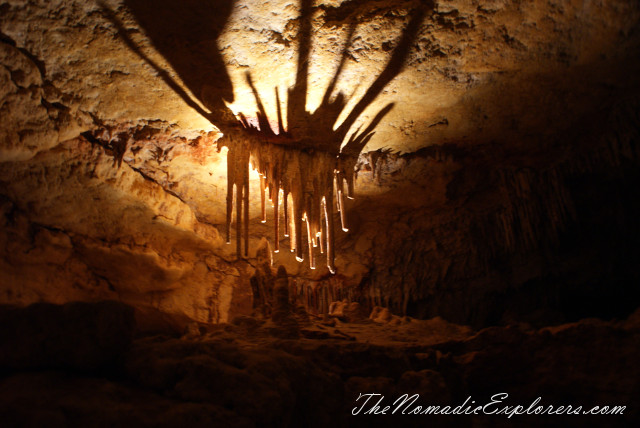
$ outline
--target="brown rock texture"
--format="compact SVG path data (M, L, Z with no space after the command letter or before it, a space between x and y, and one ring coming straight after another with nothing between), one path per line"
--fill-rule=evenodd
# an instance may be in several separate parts
M355 200L347 200L349 233L336 232L335 277L322 264L315 270L297 262L286 246L272 257L277 265L284 265L302 293L309 288L321 295L304 294L316 309L347 296L367 310L382 305L397 315L436 316L480 326L516 320L541 325L589 316L626 317L639 299L630 286L639 276L632 266L636 256L638 180L639 8L635 2L511 1L328 0L315 2L238 0L172 1L8 1L0 4L0 252L1 302L13 304L115 299L134 305L140 314L159 314L170 324L223 322L252 311L250 280L259 264L255 253L266 235L273 250L271 213L265 226L260 221L259 177L249 176L249 256L238 259L223 237L226 218L226 158L217 143L241 129L232 113L243 113L251 124L259 124L254 94L245 77L249 70L268 117L276 118L275 87L282 94L281 107L287 107L287 89L296 86L299 48L309 46L306 111L313 113L343 58L343 67L332 94L345 93L346 109L340 120L360 104L364 106L348 133L368 127L385 107L392 105L359 155L356 167ZM420 18L405 58L373 98L369 90L384 73L416 16Z
M135 328L134 308L112 301L103 301L95 304L80 302L67 303L61 306L45 303L34 304L26 308L4 307L0 308L0 317L3 326L0 335L0 347L3 351L0 360L0 370L12 370L23 371L49 369L72 369L87 372L107 368L122 363L122 358L131 345Z
M639 426L640 225L640 3L627 0L0 0L0 426L282 427L423 426ZM528 404L540 396L546 405L627 405L624 416L537 417L465 416L457 418L351 415L359 393L378 392L392 400L403 394L421 394L420 404L459 405L469 396L482 403L498 392L509 392L509 404ZM285 220L279 186L299 210Z
M110 361L110 370L87 371L87 359L65 359L66 371L36 369L23 364L21 369L7 372L0 379L0 414L4 423L13 426L48 424L63 426L91 426L95 425L176 427L189 423L199 428L219 424L238 426L324 427L331 426L424 426L425 420L436 427L473 426L537 426L558 424L571 427L600 426L636 426L640 416L632 403L638 396L638 312L625 321L613 322L592 319L538 330L521 326L492 327L476 331L438 319L415 320L391 328L374 322L359 324L339 323L333 328L315 321L302 332L325 331L326 337L285 339L268 324L246 316L242 322L202 326L200 335L176 337L163 335L137 336L127 349L112 347L117 358ZM504 405L529 404L541 395L540 405L604 406L627 405L623 415L514 415L468 415L448 416L402 414L403 407L393 415L353 415L359 394L374 391L385 396L387 406L403 394L419 394L418 402L404 410L422 406L461 406L468 397L479 404L489 403L491 395L504 391L510 394ZM115 329L106 323L94 338L76 350L66 344L45 347L48 357L54 349L75 355L100 350L102 342L113 343ZM56 335L26 335L20 338L23 346L40 347ZM48 313L80 313L77 306L47 307ZM37 311L45 319L42 304L22 309L19 317ZM97 315L94 320L103 319L105 303L93 306ZM0 339L0 349L3 353L16 343ZM83 332L93 331L88 323L78 329ZM346 337L345 331L358 337Z

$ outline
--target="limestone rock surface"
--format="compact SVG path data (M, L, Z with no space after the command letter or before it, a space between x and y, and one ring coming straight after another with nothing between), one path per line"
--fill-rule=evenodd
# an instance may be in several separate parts
M226 161L216 142L237 125L231 113L243 113L255 124L257 107L245 73L250 72L269 117L275 117L275 87L285 108L287 89L296 83L298 48L309 45L307 110L314 111L342 57L345 63L333 93L344 92L351 110L386 68L417 10L423 14L405 61L363 111L353 128L371 123L384 106L394 104L357 160L356 200L346 202L352 224L348 234L338 233L336 266L340 280L367 308L386 306L396 313L428 317L438 315L482 326L518 318L536 324L566 321L597 312L566 307L576 289L587 302L613 288L613 301L638 302L627 290L638 274L630 267L637 251L625 241L637 231L637 208L631 201L637 199L639 36L640 9L635 2L398 0L322 0L303 10L298 1L145 1L9 0L0 4L0 221L2 302L23 305L40 301L119 299L149 313L158 311L176 319L218 323L252 311L250 279L257 265L254 252L239 261L224 241ZM324 266L312 271L285 248L273 257L297 280L322 285L333 281ZM250 176L251 249L272 231L260 222L259 178ZM543 295L530 312L526 302L536 289ZM632 307L605 311L604 316L626 316ZM501 309L506 301L517 302L510 314ZM556 283L567 284L566 278L577 278L558 293Z

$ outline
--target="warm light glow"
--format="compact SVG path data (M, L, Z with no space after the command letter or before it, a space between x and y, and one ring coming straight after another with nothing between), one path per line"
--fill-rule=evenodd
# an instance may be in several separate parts
M230 74L237 100L228 106L238 119L238 126L225 129L230 143L228 155L227 234L229 240L235 191L237 255L241 255L242 235L245 241L245 255L248 255L249 163L258 171L260 184L261 222L266 223L266 198L272 201L275 251L279 250L281 217L284 217L284 236L290 238L290 246L298 261L303 261L306 246L311 270L316 267L314 247L327 254L327 265L330 272L335 274L335 241L334 206L338 209L342 231L349 231L345 198L352 199L354 195L355 167L359 155L374 135L374 130L393 107L393 103L387 103L380 109L373 104L388 83L399 73L419 30L425 11L419 7L412 16L387 63L378 76L364 79L362 73L350 68L351 49L357 33L355 24L345 28L342 53L332 65L312 61L313 1L305 0L300 2L296 71L269 68L268 74L260 72L258 77L269 76L269 81L254 81L251 73L246 71L241 79L239 72ZM310 77L319 70L329 77L325 86ZM372 119L363 117L363 112L378 111ZM303 226L307 231L306 245L303 239ZM222 43L232 45L232 40L221 40ZM282 211L280 195L281 190L284 197ZM368 86L360 85L364 80L370 80ZM245 14L241 8L236 13ZM274 88L273 81L280 82Z
M252 181L256 181L260 179L260 175L258 171L254 168L250 168L249 175L249 179Z
M229 212L227 216L228 240L230 235L231 212L236 206L237 249L241 248L241 236L245 237L245 247L248 240L248 184L249 176L255 177L259 182L261 206L261 222L266 223L267 199L272 203L274 229L273 234L274 252L279 252L280 238L289 236L290 250L295 253L297 261L303 261L306 251L310 268L315 270L317 254L326 254L329 272L335 272L334 232L333 207L337 205L344 231L346 222L346 209L344 205L343 190L351 188L353 168L336 168L335 163L342 160L334 155L321 152L310 153L305 151L292 150L282 145L258 143L250 139L238 141L228 153L229 192L227 198ZM302 239L303 227L306 228L306 239ZM279 228L284 220L284 234ZM245 255L249 251L245 248Z

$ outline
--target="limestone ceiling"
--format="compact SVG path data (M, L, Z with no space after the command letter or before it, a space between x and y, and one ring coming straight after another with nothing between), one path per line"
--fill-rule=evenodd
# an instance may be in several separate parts
M338 63L351 24L356 26L345 67L336 89L350 96L349 111L384 67L415 8L424 8L426 15L403 71L391 81L355 124L366 123L385 105L393 101L395 105L365 149L388 148L407 153L428 145L455 142L510 141L568 126L613 87L625 90L629 84L627 80L637 69L637 32L638 8L628 1L589 2L577 1L526 2L494 1L335 1L316 2L312 12L308 107L313 111ZM95 2L53 1L3 1L0 31L8 42L29 53L40 70L25 78L43 82L47 100L69 107L72 118L49 129L43 125L41 132L57 133L56 139L65 139L94 125L91 114L103 121L124 122L159 120L178 125L183 133L214 128L185 103L162 77L174 79L197 103L213 110L216 125L223 98L232 101L231 109L249 114L257 109L243 75L250 70L268 112L275 113L274 86L283 92L294 83L300 10L296 1L145 1L138 0ZM140 51L137 55L122 37L122 29ZM25 125L32 119L12 118Z

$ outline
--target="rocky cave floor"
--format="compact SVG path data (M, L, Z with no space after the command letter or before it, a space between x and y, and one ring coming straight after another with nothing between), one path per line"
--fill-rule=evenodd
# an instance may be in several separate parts
M2 426L110 426L182 426L186 427L243 426L637 426L640 417L636 405L640 396L640 346L640 309L625 320L584 319L578 322L537 329L524 324L490 327L477 331L436 318L427 321L395 316L377 309L372 317L353 320L343 317L321 318L298 313L286 323L245 316L235 318L230 324L190 324L182 334L137 331L133 308L116 302L92 303L38 304L25 308L4 307L0 312L0 368L0 418ZM380 393L393 400L403 394L420 393L420 405L460 405L468 397L487 404L491 395L502 392L510 393L504 404L529 404L539 395L544 405L627 405L624 415L590 416L507 416L351 415L359 393Z

